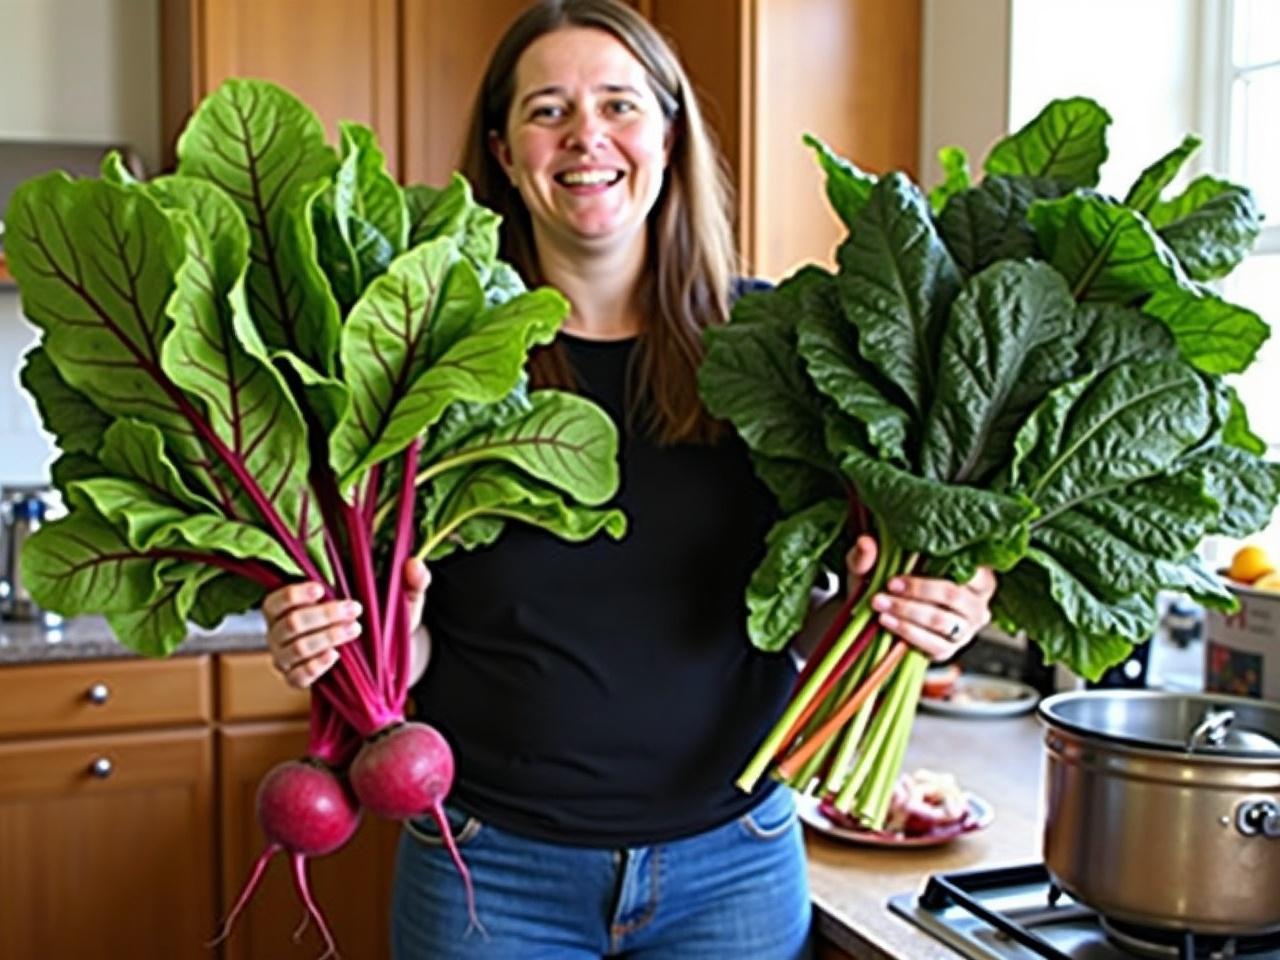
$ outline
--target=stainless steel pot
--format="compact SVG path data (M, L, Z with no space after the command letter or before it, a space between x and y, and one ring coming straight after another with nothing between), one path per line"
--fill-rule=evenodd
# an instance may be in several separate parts
M1212 695L1182 695L1147 691L1096 690L1060 694L1042 701L1038 712L1046 727L1046 807L1043 856L1051 874L1071 896L1116 920L1208 934L1250 934L1280 930L1280 707L1259 701Z

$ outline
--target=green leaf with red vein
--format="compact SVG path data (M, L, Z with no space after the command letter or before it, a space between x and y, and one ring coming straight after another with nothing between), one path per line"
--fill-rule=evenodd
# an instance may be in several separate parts
M492 428L475 434L424 471L423 476L433 476L464 464L491 461L504 462L588 505L600 505L611 496L618 483L617 439L607 415L595 404L577 395L553 390L539 390L528 395L529 410L518 418L505 420Z
M303 420L279 373L268 361L244 348L238 331L252 327L242 293L249 252L249 238L238 211L227 197L209 183L185 177L171 177L159 182L166 203L186 227L188 257L177 274L177 287L169 308L176 325L165 343L161 362L177 384L198 402L208 423L227 452L254 479L290 531L300 534L308 507L306 502L309 461ZM239 518L258 516L249 494L227 473L226 484L235 501ZM321 570L326 564L322 543L313 536L309 551ZM216 240L203 226L211 222L225 225Z
M310 109L283 89L261 81L230 80L202 102L178 142L179 173L208 180L227 194L241 210L251 234L251 263L247 280L247 298L264 339L271 348L287 350L324 373L332 373L340 325L338 308L315 256L316 240L311 221L311 206L339 165L335 152L325 142L323 125Z
M493 403L509 395L519 380L531 344L550 341L568 309L562 297L547 289L525 294L493 309L485 308L483 293L469 263L460 257L453 239L444 237L419 246L395 261L386 275L375 281L352 311L342 332L342 364L352 391L352 405L331 439L331 461L344 489L355 483L370 465L401 450L436 421L455 401Z

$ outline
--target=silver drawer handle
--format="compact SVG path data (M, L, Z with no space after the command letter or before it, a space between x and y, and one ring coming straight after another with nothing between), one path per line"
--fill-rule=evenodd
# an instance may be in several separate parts
M90 767L90 773L95 777L99 779L107 779L114 773L114 764L108 757L99 757L93 761Z
M109 687L106 683L99 682L94 684L88 689L87 697L90 702L96 705L103 705L107 703L110 697L111 691Z

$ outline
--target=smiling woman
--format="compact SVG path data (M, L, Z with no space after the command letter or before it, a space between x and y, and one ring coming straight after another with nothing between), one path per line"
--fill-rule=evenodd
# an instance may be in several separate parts
M546 35L534 42L518 60L514 96L503 132L491 132L490 145L512 184L526 200L536 244L542 256L572 257L584 243L596 252L626 260L643 260L645 223L662 187L672 130L643 68L621 42L601 30L574 27Z
M467 906L446 850L448 833L429 820L414 821L402 841L395 885L393 940L396 959L542 957L577 960L629 954L652 960L697 960L735 956L796 960L808 955L810 907L801 834L791 793L770 781L739 790L733 780L781 710L797 676L790 653L755 649L748 640L741 600L776 508L753 471L747 448L704 410L697 391L705 331L725 324L735 294L760 285L735 276L727 184L685 72L654 27L621 0L540 0L515 22L496 47L474 109L463 167L479 201L504 217L499 251L527 283L554 285L571 306L564 329L530 364L533 386L560 385L601 404L619 428L621 481L616 506L628 516L628 536L616 543L597 538L567 548L531 527L509 524L498 541L472 552L435 553L422 621L431 639L431 660L415 689L418 716L444 733L458 761L448 816L476 885L477 908L488 937L467 936ZM887 629L932 656L952 655L989 619L990 575L968 586L916 577L895 578L875 607ZM278 617L269 636L277 654L297 668L287 651L305 649L321 671L330 631L342 631L342 618L317 605L304 632ZM877 549L864 537L842 559L852 578L870 573ZM794 644L801 656L824 618L816 604ZM420 599L428 579L420 567L404 576ZM295 606L285 598L268 600L271 611Z
M531 283L542 282L562 263L575 263L574 274L582 274L574 252L590 248L606 254L596 278L580 277L582 284L609 291L616 302L631 300L646 315L643 325L634 314L595 336L621 336L645 330L636 345L633 382L644 386L629 398L629 419L656 428L663 442L711 439L719 430L701 408L694 379L701 353L701 329L724 322L736 256L728 212L731 187L684 69L655 29L623 3L536 3L501 39L483 79L464 153L463 170L481 198L505 217L501 253ZM533 356L533 382L549 386L572 386L576 381L563 347L555 344ZM645 256L651 259L633 299L619 285ZM582 331L582 303L567 289L575 308L566 329ZM610 172L617 180L604 186L596 179Z

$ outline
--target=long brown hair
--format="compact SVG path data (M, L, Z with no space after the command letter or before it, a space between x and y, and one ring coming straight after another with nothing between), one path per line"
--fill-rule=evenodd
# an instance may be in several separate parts
M491 58L474 107L462 164L478 200L504 216L500 254L532 285L545 282L539 266L529 212L489 147L491 130L505 137L518 57L539 37L568 26L601 29L620 41L644 68L673 134L666 178L648 222L648 264L638 293L646 320L633 359L629 415L662 443L711 441L720 433L720 425L707 415L698 397L696 374L703 355L701 331L727 319L729 290L736 260L730 219L730 191L728 178L687 76L669 45L652 25L620 0L540 0L523 13L504 34ZM533 385L573 388L575 379L563 347L555 343L534 353L530 368Z

